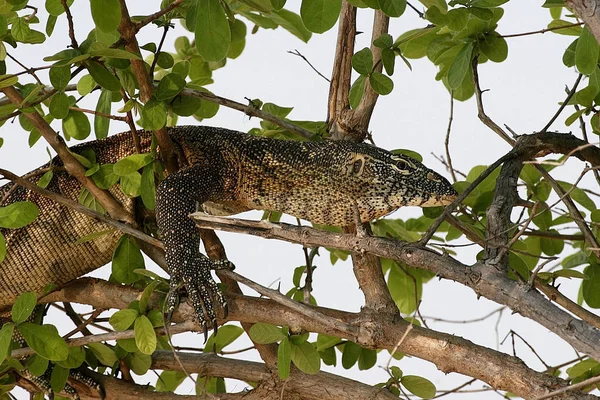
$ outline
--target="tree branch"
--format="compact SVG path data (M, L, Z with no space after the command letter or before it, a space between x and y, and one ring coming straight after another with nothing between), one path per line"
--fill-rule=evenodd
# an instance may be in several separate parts
M500 304L506 305L516 312L539 323L554 332L578 350L595 358L600 358L600 349L597 345L600 341L600 330L574 317L550 302L539 293L530 289L527 285L507 278L504 273L479 262L471 266L463 264L446 255L442 255L417 245L382 237L361 237L340 233L330 233L307 227L298 227L285 224L276 224L210 216L197 213L192 216L200 227L249 234L265 238L283 240L308 246L325 246L360 253L364 252L401 262L412 267L428 270L443 278L453 280L473 289L476 293Z
M597 0L565 0L566 5L576 13L578 17L584 21L591 32L600 44L600 2Z
M409 324L403 320L391 321L383 315L372 314L368 320L359 314L318 307L312 307L328 317L337 319L353 326L358 335L324 326L310 318L269 300L257 298L228 294L228 302L230 306L229 320L236 320L249 323L262 322L283 326L294 326L307 331L327 334L354 341L366 347L392 350L398 345L399 351L433 362L443 372L458 372L481 380L500 390L506 390L526 398L540 396L567 385L564 380L529 369L522 361L515 357L480 346L462 338L413 325L408 334L406 334ZM139 291L131 287L116 285L94 278L82 278L68 284L61 290L48 295L43 301L68 301L90 304L96 307L125 308L140 295ZM193 309L187 304L181 304L173 317L173 321L189 321L194 315ZM312 228L291 226L283 227L276 225L275 231L292 229L302 231L299 235L313 242ZM578 392L573 392L564 398L579 399L595 399L596 397ZM320 234L330 241L341 236L349 235L321 232ZM361 241L370 241L397 242L381 238L362 238ZM151 306L157 306L159 299L156 295L152 297ZM371 330L370 325L378 327L376 333ZM305 390L318 390L304 387L310 385L300 385ZM194 324L194 329L201 329L200 325ZM157 358L162 357L164 353L158 353Z

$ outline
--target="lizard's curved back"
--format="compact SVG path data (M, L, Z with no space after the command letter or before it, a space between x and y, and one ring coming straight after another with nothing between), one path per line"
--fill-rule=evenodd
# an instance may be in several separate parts
M73 279L110 262L114 249L122 233L104 223L70 209L25 188L10 183L0 187L0 206L6 206L18 201L28 200L39 206L40 214L34 222L21 229L0 229L6 239L8 252L5 259L0 264L0 310L10 307L20 293L27 291L35 291L39 295L44 293L44 289L52 285L60 286ZM97 162L101 164L113 163L126 156L133 154L135 149L130 132L125 132L100 141L95 141L75 146L70 149L78 154L85 149L92 149L96 156ZM27 174L29 180L36 184L48 167L53 166L53 177L47 188L77 202L81 193L81 185L62 168L62 162L56 157L49 163ZM126 210L133 213L134 201L122 193L117 184L110 191ZM151 139L149 134L140 132L140 139L144 151L148 151ZM80 239L97 232L108 232L83 243L78 243Z

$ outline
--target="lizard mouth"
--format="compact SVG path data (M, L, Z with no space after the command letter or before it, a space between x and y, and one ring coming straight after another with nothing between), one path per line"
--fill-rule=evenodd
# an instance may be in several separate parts
M457 195L434 195L430 196L427 200L419 204L417 204L421 207L430 207L445 206L451 204L457 197Z

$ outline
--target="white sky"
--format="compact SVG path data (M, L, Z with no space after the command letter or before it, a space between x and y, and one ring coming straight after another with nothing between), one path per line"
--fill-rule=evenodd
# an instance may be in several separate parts
M247 97L294 108L289 118L303 120L325 120L328 85L302 59L286 53L297 48L322 73L330 76L337 32L335 28L322 35L315 35L307 45L281 29L247 36L246 48L240 57L214 73L215 84L209 87L215 94L241 102ZM484 96L487 114L500 125L506 124L519 133L530 133L543 127L565 97L565 85L571 86L577 75L561 63L563 51L574 38L547 34L508 39L509 57L503 64L486 63L480 67L480 80L484 89L490 89ZM431 154L442 155L449 113L449 94L440 82L433 80L437 70L427 59L411 60L413 71L409 71L397 58L394 93L380 98L370 128L377 144L386 149L407 148L419 152L428 166L446 174L443 167ZM300 246L231 234L220 233L230 258L237 266L236 271L264 285L280 286L283 293L289 289L294 268L305 263ZM498 343L512 328L529 341L548 364L553 365L576 357L570 346L538 324L505 311L495 331L497 320L493 318L480 323L464 325L429 322L431 328L464 337L478 344L511 353L510 341L499 347ZM451 141L451 151L455 168L466 173L475 165L489 164L509 150L509 146L478 121L474 99L463 103L456 102ZM434 279L425 286L421 314L459 320L482 316L499 306L485 299L477 299L471 290L458 284ZM327 252L321 251L323 257L316 260L314 294L320 305L357 312L364 302L348 262L329 265ZM0 130L6 144L0 149L0 167L23 174L48 160L43 140L32 149L27 148L27 136L16 123L7 122ZM504 5L506 12L498 30L502 35L543 29L551 19L548 11L541 8L542 1L514 2ZM8 49L11 54L28 66L45 65L41 58L61 50L69 44L64 17L61 17L52 38L41 47L19 45L18 50ZM450 389L470 379L456 374L443 375L432 364L411 358L391 363L398 366L407 374L421 375L433 381L438 389ZM258 119L250 120L239 112L222 108L217 117L203 123L244 131L258 125ZM82 41L93 25L89 13L89 1L76 1L72 9L77 35ZM323 368L371 384L385 381L387 376L381 367L366 371ZM390 33L395 37L407 30L427 25L408 7L405 15L391 24ZM356 51L369 44L372 12L359 10L358 30L366 32L358 37ZM131 1L131 15L151 13L158 10L160 1ZM516 352L532 369L543 370L542 366L525 346L517 343ZM145 27L139 39L141 44L158 39L162 29ZM447 399L476 399L499 398L494 392L468 395L448 395ZM458 254L461 261L471 264L478 249L468 248ZM201 335L189 334L178 342L201 347ZM166 38L166 49L170 50L177 35L193 36L180 28ZM399 210L395 216L404 219L422 214L417 208ZM40 30L44 30L46 15L43 2L39 1ZM578 170L564 168L557 173L566 178L578 174ZM569 111L553 126L556 130L569 131L562 124ZM285 8L298 12L300 1L289 1ZM96 272L96 276L107 277L111 269L105 267ZM126 131L126 127L111 123L112 132ZM192 385L183 385L179 393L193 393ZM379 366L385 365L387 352L383 352L378 361ZM152 374L138 381L154 383ZM228 390L240 390L242 385L233 383ZM9 63L9 72L16 72L18 67ZM246 343L239 342L230 349L244 347ZM571 285L569 295L574 296L576 289ZM249 217L258 218L260 214L250 212ZM72 329L67 323L62 332ZM253 25L247 23L249 33Z

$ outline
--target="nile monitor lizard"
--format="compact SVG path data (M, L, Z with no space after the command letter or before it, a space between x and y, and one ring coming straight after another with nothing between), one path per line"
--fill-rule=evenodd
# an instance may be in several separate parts
M254 209L279 211L320 224L351 225L359 214L361 221L369 221L387 214L404 205L437 206L448 204L455 198L456 192L447 180L410 157L395 154L370 145L340 141L298 142L258 137L219 128L192 126L183 126L168 129L176 149L180 170L167 176L157 188L156 205L157 222L166 250L166 259L173 289L183 283L201 324L206 328L206 322L216 323L211 299L215 298L225 307L225 301L209 270L218 265L199 252L199 232L188 215L195 211L197 204L208 202L230 213ZM0 310L8 308L23 291L35 291L40 295L49 284L62 285L109 262L121 234L114 231L80 244L77 239L111 228L104 223L81 214L21 187L8 184L0 188L0 205L5 206L19 200L29 200L37 204L42 212L32 224L20 229L2 230L7 242L7 257L0 265ZM94 151L98 164L113 163L135 152L131 134L126 132L108 138L74 146L71 150L77 154L89 149ZM39 173L28 174L30 180L36 182L45 168L54 167L54 175L47 188L77 201L82 186L61 168L62 162L56 158ZM128 212L135 213L134 201L113 185L111 192ZM152 143L151 133L140 131L141 152L149 152ZM167 302L170 310L175 306L175 295L170 295Z

